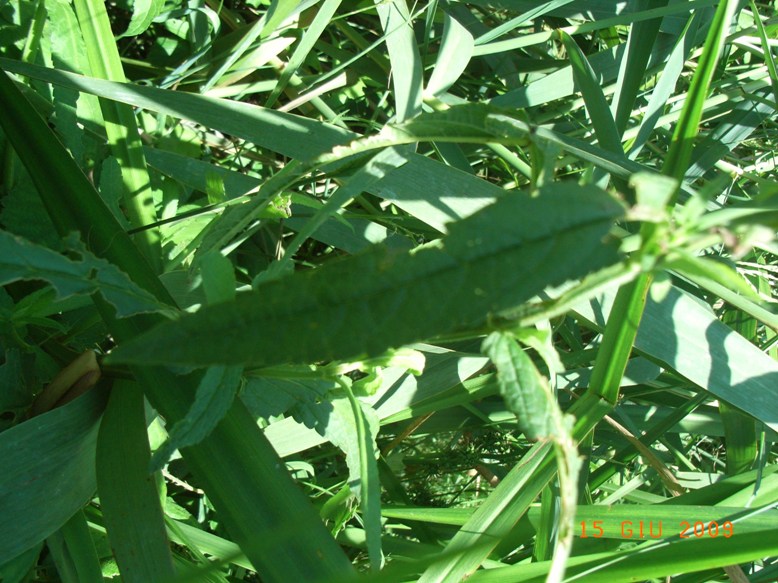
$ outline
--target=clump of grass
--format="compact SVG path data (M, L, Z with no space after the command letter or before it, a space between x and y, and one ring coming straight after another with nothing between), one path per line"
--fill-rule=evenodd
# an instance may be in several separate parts
M778 548L775 472L776 378L774 115L778 83L772 48L773 8L753 2L635 2L619 12L610 3L520 2L498 4L301 3L104 4L98 0L52 3L12 0L0 13L0 154L4 168L0 190L0 348L0 449L6 470L0 478L0 578L11 581L186 580L586 581L772 579Z

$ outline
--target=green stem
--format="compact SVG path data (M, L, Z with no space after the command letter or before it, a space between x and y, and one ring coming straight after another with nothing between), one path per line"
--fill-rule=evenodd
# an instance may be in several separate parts
M590 379L590 391L614 405L618 400L620 385L634 343L645 306L648 292L652 278L651 274L643 273L632 281L622 286L617 293L606 327Z

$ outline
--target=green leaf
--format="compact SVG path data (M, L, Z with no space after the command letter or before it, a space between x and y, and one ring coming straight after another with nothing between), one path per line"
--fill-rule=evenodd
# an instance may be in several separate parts
M391 75L394 92L396 116L397 121L403 121L421 113L422 105L423 78L422 74L423 68L417 45L412 22L412 18L405 1L401 0L376 1L376 9L378 13L385 33L387 49L392 67Z
M684 68L686 62L694 46L694 41L698 28L703 17L700 10L694 12L675 41L675 45L666 60L660 77L652 92L636 135L627 155L631 158L635 158L643 148L659 121L668 101L673 94L678 80ZM623 113L621 118L617 111L616 119L623 119ZM620 98L618 107L621 109L622 103Z
M150 472L161 470L175 450L195 445L208 436L229 410L240 386L243 367L228 367L218 366L209 368L198 386L194 402L185 417L174 424L169 431L169 438L155 453L151 461Z
M778 378L778 364L750 342L717 319L711 309L695 298L676 288L665 289L655 284L651 290L635 343L635 348L651 358L665 364L699 386L763 422L774 430L778 430L778 414L776 382ZM612 307L615 293L609 290L599 299L577 305L574 310L600 328Z
M3 461L3 471L0 477L0 564L7 562L43 540L57 530L94 495L95 483L95 447L99 422L106 402L106 394L98 390L91 390L74 401L16 426L0 434L0 456Z
M631 26L627 42L626 53L622 59L615 93L612 104L613 117L617 131L621 135L626 127L635 105L636 99L641 86L656 38L663 18L659 17L647 21L635 22ZM642 11L648 9L662 8L668 4L668 0L641 0L634 5L636 10Z
M554 434L553 405L550 388L530 358L518 344L512 334L503 332L493 332L483 342L482 351L486 353L495 365L500 392L509 410L515 414L519 428L529 439L538 439L548 437Z
M689 573L744 563L775 555L778 551L778 534L774 528L755 532L748 532L727 538L720 536L691 537L683 539L674 537L669 540L647 543L623 552L597 553L572 558L568 564L566 581L605 583L663 578L679 573ZM528 583L544 583L550 565L546 562L529 565L519 565L482 571L473 575L470 580L481 583L515 582ZM734 526L736 534L738 527L737 522Z
M203 279L203 288L208 304L213 304L233 300L235 296L236 286L237 286L232 262L220 252L214 250L204 255L200 261L200 266Z
M719 3L714 19L709 29L704 48L687 94L685 98L682 112L673 134L670 149L665 159L663 173L681 181L688 169L694 146L694 141L699 131L699 126L704 109L704 103L713 80L717 65L729 32L730 24L739 4L736 0L727 0Z
M3 74L0 78L0 100L2 104L0 120L4 133L28 171L29 175L36 187L49 217L62 237L75 230L89 234L87 241L91 252L119 266L136 283L164 301L169 300L169 294L144 261L138 250L107 208L100 199L93 185L76 164L45 122L21 93L7 75Z
M331 22L342 0L325 0L319 8L313 21L303 36L277 80L274 87L264 107L272 107L277 99L286 88L293 75L298 71L303 63L315 46L319 38Z
M368 552L372 569L376 571L383 566L383 554L381 548L381 516L380 505L381 489L377 463L378 449L376 440L379 429L379 420L375 410L356 399L350 388L345 386L352 417L348 421L342 411L338 416L345 430L349 433L348 438L347 462L349 466L349 486L359 497L367 538ZM334 404L336 412L339 405Z
M28 576L31 571L36 565L43 546L42 542L35 545L13 559L0 565L0 580L10 583L21 583L28 580Z
M306 407L315 406L316 402L324 398L327 393L337 386L334 380L317 378L309 379L293 379L266 377L248 378L244 387L240 393L240 397L254 417L266 419L286 413L296 407L303 411Z
M100 105L105 122L104 127L112 153L119 160L123 180L125 209L133 226L138 227L155 224L156 216L152 188L134 111L126 105L101 98ZM102 0L74 0L74 6L84 40L90 69L95 76L120 82L126 79L105 4ZM135 236L136 245L156 272L162 272L160 235L156 227L150 226Z
M444 11L444 26L441 46L437 56L435 66L426 88L425 92L430 98L445 92L453 85L464 71L469 63L473 53L474 41L472 34L456 19Z
M148 292L133 283L128 276L107 261L98 258L85 249L77 239L71 239L70 243L76 247L76 251L81 257L81 261L74 261L45 247L37 245L0 229L0 286L19 280L43 280L52 284L59 300L76 295L89 295L98 292L116 308L118 317L125 317L133 314L158 311L166 307Z
M118 36L120 38L139 35L148 29L154 19L161 13L164 8L165 4L164 0L133 0L133 12L131 20L126 31Z
M586 161L616 176L625 178L647 168L627 159L621 150L617 153L593 146L582 140L568 136L543 126L536 126L529 123L514 111L482 103L469 103L450 107L442 111L421 114L400 124L384 126L379 134L355 140L344 146L336 146L328 153L320 155L313 163L321 165L338 161L348 156L364 153L376 149L422 141L502 144L524 144L534 136L558 146L581 160ZM413 165L422 165L411 157Z
M691 182L703 175L718 162L743 143L754 133L760 129L765 121L774 117L776 106L770 99L771 95L766 89L748 94L748 98L739 101L731 111L717 119L715 124L696 145L691 156L691 164L685 174L685 180Z
M591 522L596 519L600 520L603 530L603 538L624 539L636 539L634 532L630 538L627 530L622 531L622 524L626 521L632 521L632 527L642 522L647 525L649 521L662 522L662 536L678 536L683 528L680 523L683 519L691 522L702 521L706 523L717 521L721 524L728 519L733 519L735 515L743 513L743 509L736 507L704 505L700 504L640 505L578 505L576 511L576 535L580 536L584 529L591 535ZM383 506L382 515L389 517L460 526L465 524L475 510L471 508L424 508ZM773 509L758 515L750 517L737 524L737 532L742 533L772 530L774 522L778 517L778 510ZM527 511L527 518L533 528L537 528L542 520L541 508L534 506Z
M18 423L32 402L33 392L33 387L28 386L26 382L23 368L30 355L23 355L18 348L9 348L4 351L4 361L0 368L0 387L4 387L0 393L0 412L2 416L0 423L0 432L14 424ZM0 312L4 318L6 316Z
M112 550L118 564L123 581L134 583L163 580L174 576L173 562L165 530L163 513L154 479L147 471L150 454L145 418L143 390L141 384L131 381L117 381L112 388L108 405L99 430L96 459L98 492Z
M439 244L426 246L411 253L391 253L380 247L345 260L333 262L317 270L299 273L259 286L256 292L240 295L234 302L207 307L172 324L165 324L114 351L109 358L114 362L154 362L204 364L274 364L350 358L367 352L368 357L411 342L458 329L482 325L490 315L517 306L550 285L561 283L617 261L613 244L602 244L612 221L622 213L621 205L597 188L563 184L548 187L536 198L518 194L506 197L450 228L450 234Z
M363 446L358 438L357 427L357 421L349 399L341 392L335 391L329 399L317 403L311 399L299 400L292 412L295 419L316 431L345 453L349 472L348 483L353 493L359 497L362 493L360 450ZM372 449L376 452L375 439L379 429L379 420L375 412L370 406L360 402L360 406L369 435L373 444Z
M3 197L0 215L0 222L3 228L32 242L44 245L51 248L55 248L61 243L53 224L47 214L44 206L29 175L23 167L14 168L16 176L15 184L7 190Z
M383 561L380 540L381 527L380 520L380 483L376 458L378 451L376 440L380 423L377 413L372 407L355 398L349 386L341 386L341 390L333 392L331 399L317 403L308 398L297 404L293 413L296 419L315 430L322 436L345 453L348 470L348 484L351 491L359 500L366 528L368 551L372 568L379 569Z
M663 266L686 276L693 281L698 282L704 287L706 281L711 281L719 285L760 304L761 300L759 295L749 284L746 279L742 276L730 265L711 257L700 257L684 251L676 251ZM774 317L770 323L774 325L778 324L778 320Z
M278 261L272 264L268 272L261 275L273 277L282 273L285 268L291 268L291 260L300 248L326 220L335 214L341 207L345 207L351 200L363 192L371 188L377 182L385 178L387 174L407 163L407 159L393 148L388 148L377 153L352 176L348 179L337 189L305 224L285 249L284 256Z
M199 444L182 452L193 471L198 477L235 541L269 581L284 581L291 577L306 580L329 577L348 577L353 571L350 563L302 492L283 469L275 452L244 407L235 400L232 408L210 435ZM0 123L7 138L33 177L50 216L63 237L73 230L89 233L88 243L90 251L111 261L131 276L132 280L162 299L172 302L167 291L100 199L92 185L7 75L0 73ZM176 377L165 369L139 366L131 368L155 408L171 421L185 417L194 396L189 380ZM112 309L97 296L93 296L112 335L120 342L133 337L162 317L144 316L138 319L114 319ZM290 524L305 531L306 537L297 537L291 528L284 531L278 526Z
M78 510L60 530L49 537L46 542L47 547L52 556L58 572L63 581L67 583L71 581L81 583L103 583L102 571L88 524L82 510Z
M583 97L590 120L600 146L604 149L617 154L623 154L620 135L602 89L601 81L597 76L586 57L573 39L567 33L560 31L560 36L568 53L571 63L575 82Z

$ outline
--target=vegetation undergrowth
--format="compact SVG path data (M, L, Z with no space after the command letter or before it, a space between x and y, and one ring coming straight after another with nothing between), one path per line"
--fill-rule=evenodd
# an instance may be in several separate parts
M5 581L437 581L770 581L778 578L778 373L776 125L778 23L773 2L635 0L630 2L475 0L470 2L212 1L7 0L0 5L0 453L0 580Z

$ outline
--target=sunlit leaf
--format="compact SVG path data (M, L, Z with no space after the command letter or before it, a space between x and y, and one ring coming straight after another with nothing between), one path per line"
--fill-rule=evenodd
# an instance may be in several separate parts
M536 199L521 195L507 196L466 220L451 226L449 235L440 243L408 253L392 253L380 247L319 269L293 275L258 287L256 292L240 295L235 302L208 307L119 348L109 357L115 362L172 362L196 364L274 364L348 358L363 354L376 355L388 349L454 330L484 324L490 315L519 305L544 288L582 275L618 260L613 245L603 243L611 222L622 213L620 204L596 188L569 184L551 186Z

